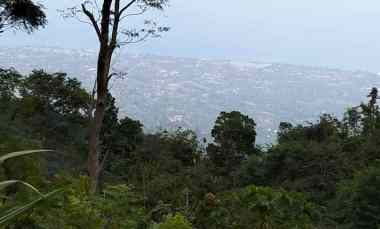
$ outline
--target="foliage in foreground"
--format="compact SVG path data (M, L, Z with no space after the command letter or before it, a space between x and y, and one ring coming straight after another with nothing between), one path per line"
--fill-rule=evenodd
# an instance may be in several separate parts
M13 203L7 203L10 201L3 202L1 206L2 210L2 214L0 214L0 225L3 225L14 219L23 213L33 208L42 201L47 199L55 194L60 190L56 190L46 194L42 194L39 190L32 185L23 181L19 180L6 180L0 182L0 191L15 185L19 184L31 191L37 194L38 197L35 198L31 201L20 206L16 205ZM5 161L23 156L38 153L49 152L52 150L29 150L25 151L21 151L9 153L4 155L0 157L0 165L2 165Z
M127 117L121 119L112 94L107 94L106 115L100 138L101 157L108 157L101 180L101 192L91 195L85 165L90 96L77 80L68 78L62 73L50 74L37 70L25 77L13 70L2 70L0 74L0 109L5 112L0 112L0 156L10 152L38 148L51 148L60 153L47 156L35 155L8 160L1 166L0 175L2 180L23 181L46 193L53 189L63 189L62 195L56 195L38 204L7 224L7 228L27 228L66 229L99 228L164 229L170 228L217 229L325 228L343 229L360 228L377 229L380 223L379 190L380 165L377 161L380 157L380 110L376 102L377 90L372 90L369 96L370 101L348 110L342 120L330 115L322 115L318 121L301 125L281 123L278 134L278 142L264 149L256 144L256 125L253 119L237 111L220 113L212 132L213 142L199 141L194 131L182 129L162 131L155 133L144 133L140 122ZM36 199L36 194L21 186L9 186L2 191L3 203L19 205Z

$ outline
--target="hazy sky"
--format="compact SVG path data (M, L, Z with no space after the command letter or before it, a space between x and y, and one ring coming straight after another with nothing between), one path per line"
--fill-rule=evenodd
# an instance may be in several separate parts
M380 0L374 0L232 0L171 0L170 7L164 12L154 16L163 24L171 27L171 31L159 39L155 39L126 49L124 51L186 57L198 57L228 59L247 59L332 67L351 69L359 69L380 72ZM37 46L55 46L69 48L86 48L95 49L97 45L93 31L85 25L72 20L64 20L59 16L58 9L72 6L72 2L82 2L78 0L44 0L49 18L49 24L47 28L32 35L6 33L0 37L1 45L6 46L30 45Z

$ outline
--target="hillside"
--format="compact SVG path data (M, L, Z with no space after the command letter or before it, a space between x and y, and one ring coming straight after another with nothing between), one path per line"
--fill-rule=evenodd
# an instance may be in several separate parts
M267 143L273 141L279 122L284 121L300 122L317 118L321 112L331 113L339 115L349 106L355 105L364 100L370 88L380 85L380 76L372 73L359 71L346 71L324 68L254 62L244 62L224 60L196 59L141 55L129 55L119 54L115 60L114 70L127 72L125 79L115 79L112 83L112 91L117 98L121 113L142 121L147 131L151 131L159 128L180 126L192 128L202 136L207 136L214 121L220 111L238 110L254 118L258 125L259 143ZM96 53L91 51L48 48L26 48L0 48L0 67L13 67L24 73L43 67L48 71L53 72L58 71L67 72L70 76L79 78L90 89L95 72Z

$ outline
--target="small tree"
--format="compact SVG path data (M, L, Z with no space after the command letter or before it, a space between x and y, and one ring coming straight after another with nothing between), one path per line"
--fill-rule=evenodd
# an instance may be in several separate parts
M334 210L333 214L335 218L335 221L345 228L354 229L378 229L380 225L380 166L378 160L374 164L359 172L354 176L353 180L341 182L339 186L336 202L333 202Z
M123 29L123 22L130 16L142 15L150 9L156 9L161 10L165 7L168 0L87 0L82 3L80 7L74 7L69 9L67 16L75 17L81 21L86 20L93 28L99 41L99 45L96 80L93 93L94 99L92 106L94 112L90 112L90 117L91 123L89 132L88 167L88 172L91 179L91 192L93 193L97 191L99 181L99 177L103 169L107 157L103 157L100 151L99 142L101 132L105 113L109 82L118 73L111 73L111 67L112 59L114 52L118 47L143 41L150 37L157 37L162 32L168 31L168 27L160 27L154 22L149 20L145 20L143 29Z
M226 112L221 112L216 121L213 129L212 130L212 136L215 140L215 144L209 144L207 148L207 152L210 159L216 167L220 170L222 175L228 175L239 167L242 161L255 151L256 130L255 129L256 125L253 119L236 111L228 113Z
M173 216L171 215L167 216L164 222L160 224L159 223L158 229L192 229L192 225L191 224L182 214L178 213L177 214Z

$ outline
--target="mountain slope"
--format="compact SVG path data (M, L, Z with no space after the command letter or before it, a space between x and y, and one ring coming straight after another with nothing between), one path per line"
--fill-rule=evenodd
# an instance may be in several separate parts
M284 121L299 122L316 119L321 113L332 113L340 116L348 106L356 105L364 100L370 88L380 84L380 75L359 71L346 71L313 67L253 62L242 62L222 60L195 59L139 55L125 55L119 54L115 59L114 71L127 73L125 79L115 79L111 82L112 92L117 98L121 113L136 119L142 120L147 130L180 126L192 128L202 136L207 136L219 112L224 111L238 110L254 118L258 125L259 142L266 143L273 141L279 122ZM22 72L29 72L33 69L43 68L50 72L60 71L67 72L70 76L79 78L87 88L91 88L95 73L96 53L91 51L58 49L52 48L0 48L0 67L13 67Z

